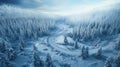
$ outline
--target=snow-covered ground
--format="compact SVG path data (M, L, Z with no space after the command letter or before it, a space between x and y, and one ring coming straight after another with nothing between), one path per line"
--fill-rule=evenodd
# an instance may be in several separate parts
M64 42L64 37L67 33L71 32L71 28L70 25L60 22L62 23L58 24L57 25L57 30L53 31L54 32L51 32L55 34L51 34L51 36L39 38L38 41L34 42L35 46L39 49L38 50L44 54L45 54L49 53L51 56L53 61L57 61L58 65L60 64L58 63L67 63L71 65L71 67L81 67L79 66L86 67L104 67L105 60L97 59L91 56L96 53L97 53L98 49L98 48L102 47L102 51L104 56L108 57L113 55L117 53L115 52L114 51L114 47L113 49L115 42L115 41L117 37L114 39L112 39L112 41L107 40L101 41L98 43L97 44L98 47L97 47L93 45L89 45L89 42L88 44L79 42L78 45L79 48L77 49L74 48L74 45L65 45ZM88 47L89 47L89 51L90 57L88 59L84 60L82 58L80 55L81 55L81 50L83 46ZM68 41L73 43L75 42L72 38L68 37L67 36ZM117 34L116 36L118 36Z

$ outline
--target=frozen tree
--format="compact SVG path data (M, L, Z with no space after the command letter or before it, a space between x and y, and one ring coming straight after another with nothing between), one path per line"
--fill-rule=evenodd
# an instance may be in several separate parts
M105 63L105 67L112 67L112 62L110 57L108 57Z
M0 55L0 67L12 67L12 65L7 59L4 55L2 55L4 56Z
M46 63L45 61L46 67L54 67L51 57L48 53L46 57Z
M120 54L116 56L114 58L114 67L120 67Z
M15 60L16 56L15 52L11 47L8 52L8 56L9 60Z
M28 63L26 63L21 66L23 67L29 67Z
M77 41L75 41L74 46L74 48L78 49L78 45Z
M34 56L33 54L34 60L34 67L44 67L44 63L43 62L39 56L36 50L34 50Z
M99 48L96 54L96 58L101 58L102 56L102 48Z
M83 45L81 55L83 59L84 59L88 58L89 54L89 48L88 47L84 47Z
M64 38L64 44L67 45L68 45L68 41L66 35Z
M86 56L89 57L89 49L90 48L86 47Z
M8 61L6 61L6 67L12 67L12 64Z
M21 41L19 46L21 47L19 47L21 52L22 51L24 50L24 46L25 46L23 41Z
M6 47L5 42L1 43L0 44L0 52L5 53L6 49Z
M0 67L6 67L5 61L4 57L0 56Z
M67 64L62 64L61 67L71 67L70 64L69 64L65 63Z
M85 47L83 45L81 55L84 60L85 58Z
M115 45L115 49L118 50L120 50L120 39Z
M44 63L43 62L38 56L34 56L34 67L44 67Z

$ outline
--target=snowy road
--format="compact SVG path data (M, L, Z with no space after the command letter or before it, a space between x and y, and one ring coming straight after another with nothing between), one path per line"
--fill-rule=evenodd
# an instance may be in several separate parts
M51 52L53 52L53 49L55 53L56 51L63 54L71 56L80 56L81 52L81 48L77 49L74 49L73 46L68 46L71 48L69 48L65 45L61 45L57 43L56 42L56 38L60 36L63 36L70 32L71 32L72 28L68 27L70 26L64 23L60 23L62 24L56 24L60 26L57 26L57 30L55 30L54 33L53 31L51 36L39 38L39 40L35 43L37 44L35 44L38 49L40 49L41 52L41 48L45 48L43 50L47 48L47 49L51 49ZM87 45L80 43L78 44L81 46L87 46ZM64 38L60 39L63 40L64 40ZM93 49L92 51L94 51Z

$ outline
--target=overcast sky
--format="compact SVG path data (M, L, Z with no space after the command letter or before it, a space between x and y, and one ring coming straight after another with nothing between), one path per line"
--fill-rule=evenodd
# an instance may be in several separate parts
M46 7L50 7L48 8L57 6L61 7L66 6L64 7L68 6L67 7L78 5L89 4L94 4L98 3L102 1L105 1L103 0L0 0L1 4L7 4L19 6L25 8L33 8L42 7L40 8Z
M120 2L119 0L0 0L0 4L2 5L5 4L14 5L14 6L23 8L28 9L36 9L42 12L47 12L58 13L56 12L66 13L64 12L69 13L70 11L70 13L78 11L76 12L84 11L82 10L86 11L97 6L101 6L109 4L116 2Z

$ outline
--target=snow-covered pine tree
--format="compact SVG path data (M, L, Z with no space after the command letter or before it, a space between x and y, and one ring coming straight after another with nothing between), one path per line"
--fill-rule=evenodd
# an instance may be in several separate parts
M105 66L103 67L112 67L112 62L110 57L109 56L105 62Z
M20 51L23 51L24 50L24 46L25 46L23 41L21 41L19 46L21 47L19 47Z
M8 61L5 62L6 66L7 67L12 67L12 64Z
M78 46L77 39L74 44L74 48L76 49L80 48Z
M64 38L64 44L67 45L68 45L68 41L66 35Z
M44 63L43 62L38 56L34 56L34 67L44 67Z
M26 63L21 66L23 67L29 67Z
M120 39L115 45L115 49L118 50L120 50Z
M83 45L81 55L83 59L85 59L89 57L89 48L88 47L84 47Z
M114 67L120 67L120 54L114 57L114 61L113 64L114 62Z
M46 67L54 67L50 54L47 54L45 63Z
M0 52L5 53L6 49L6 47L5 42L1 43L0 44Z
M16 55L14 50L11 48L10 48L8 52L8 57L10 61L15 60L16 59Z
M71 67L70 64L64 63L66 64L62 64L61 67Z
M85 52L84 54L85 50L85 47L83 46L82 48L81 55L84 60L85 57Z
M35 51L34 49L34 55L33 53L34 61L34 67L44 67L44 63L43 62L37 53L36 49Z
M86 56L89 57L89 49L90 48L86 47Z
M102 48L99 48L96 54L96 58L101 58L102 56Z

